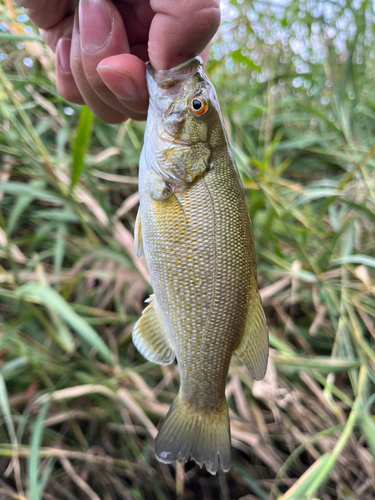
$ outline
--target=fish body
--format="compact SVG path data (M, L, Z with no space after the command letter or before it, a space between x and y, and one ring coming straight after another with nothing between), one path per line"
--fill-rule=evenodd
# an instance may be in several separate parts
M230 469L230 434L227 403L225 397L225 385L232 353L236 351L255 379L262 379L266 371L268 352L268 335L265 317L257 287L255 257L250 219L241 183L227 139L216 93L203 70L200 58L195 58L171 70L156 72L148 65L147 77L150 99L144 146L141 156L139 178L140 208L137 218L135 237L135 250L138 255L144 253L150 274L154 293L133 331L133 342L146 359L162 364L170 364L177 357L180 372L181 388L155 440L156 457L164 463L192 459L215 475L219 462L224 472Z

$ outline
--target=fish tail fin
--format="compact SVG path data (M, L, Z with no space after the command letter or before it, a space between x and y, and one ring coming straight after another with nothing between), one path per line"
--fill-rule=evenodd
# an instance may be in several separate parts
M158 460L164 463L172 463L176 460L185 462L192 458L201 467L205 464L207 470L212 474L216 474L218 468L219 458L221 469L226 473L231 467L231 454L230 431L228 410L225 398L219 410L200 411L193 408L189 403L185 402L179 392L170 409L155 441L155 453Z

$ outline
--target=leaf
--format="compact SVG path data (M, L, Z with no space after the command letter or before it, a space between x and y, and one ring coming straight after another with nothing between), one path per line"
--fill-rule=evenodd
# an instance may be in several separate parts
M22 368L27 367L29 363L28 359L24 356L13 359L10 361L3 364L0 369L0 374L4 380L10 380L18 376L23 371Z
M335 259L330 263L335 264L347 264L351 263L356 264L360 264L371 267L375 268L375 258L365 255L361 254L357 254L355 255L350 255L342 257Z
M298 199L291 205L290 210L291 210L310 201L323 198L334 196L339 196L341 193L341 191L336 189L326 187L328 188L315 188L307 190L306 193L298 197Z
M278 354L273 357L274 364L282 369L296 371L317 370L323 373L338 372L345 372L353 368L357 368L361 364L359 360L350 360L328 357L293 357L293 358L283 355Z
M330 454L325 454L320 457L314 463L294 484L281 498L280 500L304 500L306 497L306 492L311 485L312 485L314 481L320 474L323 471L327 468L330 457ZM327 470L327 475L329 472Z
M84 159L87 148L88 147L91 135L91 130L93 118L93 114L86 105L82 108L77 131L72 147L73 157L73 161L71 175L71 181L70 190L72 190L77 183L81 174L84 164Z
M58 225L55 245L54 252L54 260L55 276L59 276L61 269L64 257L65 249L65 239L67 232L67 228L65 224L62 223Z
M41 500L41 492L39 486L38 476L39 468L39 451L42 440L43 432L44 428L43 425L44 421L48 408L49 404L45 403L42 407L35 422L32 433L31 437L30 454L28 458L28 475L30 496L30 500Z
M13 421L10 404L9 402L7 388L3 377L0 373L0 415L3 414L9 437L12 445L12 449L16 451L18 447L17 437ZM16 485L17 485L17 489L22 491L22 486L21 477L19 469L19 461L18 457L15 452L13 459L13 467Z
M79 219L69 206L63 210L62 208L58 209L54 209L50 208L47 210L37 210L34 212L35 216L43 219L61 222L71 223L75 223L79 222Z
M365 204L362 204L356 203L350 200L341 198L343 199L341 199L342 202L347 204L361 212L368 217L374 221L375 221L375 213L371 210L368 208L367 208Z
M11 181L12 182L2 183L0 181L0 190L10 194L17 195L25 195L33 197L40 200L52 202L57 202L60 204L62 200L57 194L52 194L48 191L32 185L24 183Z
M3 414L8 433L9 436L12 442L14 443L16 439L16 435L12 417L9 402L7 391L3 376L0 373L0 409L2 414Z
M39 42L44 43L44 42L41 36L35 35L24 35L20 34L4 33L0 32L0 40L8 40L16 42L23 41L31 41L31 42L35 41Z
M369 414L364 414L359 419L361 427L368 443L374 462L375 464L375 423L373 419Z
M307 149L312 146L316 144L318 145L327 144L329 141L337 139L337 134L327 134L310 134L306 133L300 135L296 137L291 136L291 140L285 140L280 143L277 148L277 151L281 151L298 148L299 149ZM328 144L326 147L328 148Z
M33 197L28 195L18 196L10 213L8 221L7 232L8 236L10 236L15 228L19 219L21 215L28 206L33 200Z
M73 310L71 306L55 290L48 286L41 285L37 283L30 283L20 287L17 292L21 297L34 299L56 312L67 323L68 323L87 344L96 349L103 359L110 363L114 364L114 357L106 345L93 328Z

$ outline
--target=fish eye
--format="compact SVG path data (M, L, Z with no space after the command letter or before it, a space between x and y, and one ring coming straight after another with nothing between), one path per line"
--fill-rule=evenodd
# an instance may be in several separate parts
M191 101L191 107L195 115L201 116L207 113L209 109L209 106L205 99L200 96L195 96Z

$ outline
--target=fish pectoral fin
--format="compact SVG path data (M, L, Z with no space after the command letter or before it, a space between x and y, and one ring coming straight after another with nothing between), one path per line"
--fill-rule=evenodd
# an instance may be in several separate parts
M168 199L171 195L171 190L165 180L161 177L156 177L152 179L151 190L151 196L153 200L158 201L163 201Z
M139 207L137 214L135 223L134 234L134 251L138 258L142 256L144 252L143 247L143 240L141 228L141 220L140 209Z
M252 377L256 380L261 380L265 375L267 368L268 354L269 350L268 331L266 319L259 293L256 291L253 300L250 301L249 306L244 333L240 343L235 352L239 357L242 362L248 369Z
M149 304L144 310L142 315L133 328L132 337L133 342L138 351L149 361L163 365L168 365L172 363L175 357L175 350L164 325L162 319L155 302L154 295L151 295L147 301Z
M209 146L203 142L198 142L198 143L186 146L175 144L167 149L160 152L156 158L160 170L164 170L164 178L174 178L186 185L190 184L195 179L203 174L208 169L209 163L209 159L211 155L211 150ZM169 165L166 169L165 165ZM165 167L160 167L162 165Z

